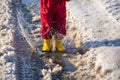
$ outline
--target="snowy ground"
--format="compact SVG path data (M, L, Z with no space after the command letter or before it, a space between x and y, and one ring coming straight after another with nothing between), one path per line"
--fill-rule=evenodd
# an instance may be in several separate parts
M34 3L38 5L41 3L39 1L41 0L25 0L27 1L22 0L22 3L28 6L32 3Z
M39 0L21 0L24 5L20 5L20 4L16 2L12 2L12 0L3 0L5 1L0 1L0 9L1 7L0 16L0 37L1 35L0 42L0 79L3 80L120 80L120 58L119 60L120 52L120 38L119 40L120 34L120 27L119 29L120 24L119 22L120 20L119 9L120 2L116 0L81 0L71 1L71 2L67 4L67 35L64 39L63 43L67 49L68 53L64 53L62 57L64 64L65 62L65 66L64 68L53 62L53 58L52 57L48 58L44 56L39 56L38 52L34 52L30 46L32 47L36 47L37 46L41 47L42 41L39 33L40 23L39 18L40 20L39 13L40 15L39 8ZM52 56L54 55L56 54L52 54Z

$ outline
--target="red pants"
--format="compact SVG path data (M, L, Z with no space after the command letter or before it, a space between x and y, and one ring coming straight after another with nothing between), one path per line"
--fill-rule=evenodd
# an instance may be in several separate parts
M40 4L41 3L40 9L41 13L42 28L41 26L41 28L42 38L45 39L51 39L53 34L54 35L56 36L54 37L61 38L65 35L66 35L66 0L41 0Z

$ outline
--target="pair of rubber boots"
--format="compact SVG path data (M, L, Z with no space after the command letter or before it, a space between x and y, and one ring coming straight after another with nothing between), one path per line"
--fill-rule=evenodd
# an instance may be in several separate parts
M51 51L51 39L45 39L44 38L43 43L44 41L42 51L47 52ZM56 39L56 44L55 42L57 50L57 51L62 52L65 50L62 44L62 39Z

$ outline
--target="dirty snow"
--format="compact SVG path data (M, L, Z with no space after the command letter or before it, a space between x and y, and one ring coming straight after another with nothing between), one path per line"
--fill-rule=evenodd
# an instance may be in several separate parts
M67 35L64 39L63 44L64 44L67 51L67 53L63 54L62 59L65 64L65 65L64 69L63 67L59 65L54 63L51 58L49 58L39 57L39 54L31 54L37 52L32 52L32 49L31 49L28 41L26 41L28 37L24 37L22 32L20 29L20 25L18 21L17 23L17 16L12 16L17 14L18 13L14 10L20 9L23 14L24 14L23 19L24 17L24 24L28 23L27 24L26 29L30 30L29 27L33 28L33 30L29 33L24 33L26 34L33 37L33 33L37 37L36 46L37 46L41 47L42 41L40 36L39 29L41 25L39 19L40 19L39 14L40 16L39 7L39 0L22 0L23 5L14 5L19 3L16 2L13 4L12 0L3 0L5 1L0 1L0 9L1 7L0 16L0 37L1 35L0 42L0 79L5 80L15 80L18 78L21 80L35 80L33 79L39 80L37 79L42 80L42 79L47 80L119 80L120 78L120 62L119 55L120 47L119 49L120 43L120 39L119 41L120 33L120 27L119 29L120 24L119 22L120 20L119 9L120 2L117 0L75 0L77 1L72 0L71 2L67 3Z

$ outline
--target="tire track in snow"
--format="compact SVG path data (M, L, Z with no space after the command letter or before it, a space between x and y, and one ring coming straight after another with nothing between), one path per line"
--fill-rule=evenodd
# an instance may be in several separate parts
M17 55L18 61L17 65L18 73L18 78L21 80L41 80L42 77L40 73L41 67L42 69L43 62L44 61L40 60L39 55L33 53L29 45L27 40L32 43L30 40L29 36L27 35L31 35L28 33L31 32L30 30L27 34L25 31L29 28L26 28L30 25L23 26L25 25L22 24L20 22L19 25L21 24L22 27L24 29L21 29L20 25L19 27L18 25L18 32L21 34L18 34L17 40L15 40L19 42L17 42L19 47L18 49L18 53L20 54ZM17 8L21 9L22 12L22 8L19 6L17 6ZM18 40L19 36L23 36L22 37L19 41L19 39ZM25 40L20 40L23 39ZM23 15L22 17L24 17ZM18 18L20 18L19 16Z
M108 12L118 21L120 22L120 1L118 0L100 0L103 4Z

